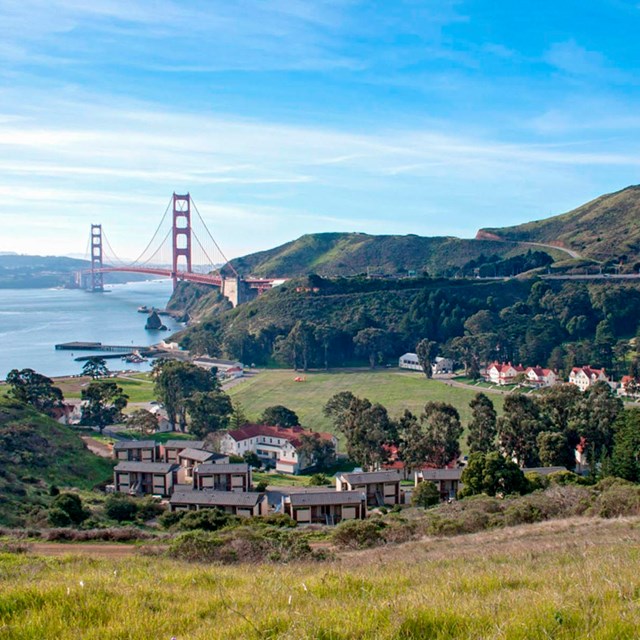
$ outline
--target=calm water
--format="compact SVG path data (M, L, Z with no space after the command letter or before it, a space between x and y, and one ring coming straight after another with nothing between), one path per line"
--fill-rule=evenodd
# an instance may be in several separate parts
M170 280L149 281L107 286L104 294L93 294L78 290L50 289L0 290L0 379L4 379L9 369L29 367L50 376L80 373L83 363L75 362L73 357L92 354L85 352L55 351L54 344L75 341L88 341L122 345L151 345L167 337L181 326L168 317L163 317L163 322L170 330L166 332L149 332L144 329L147 315L137 312L137 307L143 305L165 308L173 288ZM126 363L118 358L106 361L110 369L126 369L148 370L150 363L134 364Z

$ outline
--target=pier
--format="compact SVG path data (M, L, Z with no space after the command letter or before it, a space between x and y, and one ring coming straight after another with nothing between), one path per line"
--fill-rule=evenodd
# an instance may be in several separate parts
M56 350L81 351L122 352L126 353L136 351L147 350L151 349L148 345L144 346L126 345L106 345L99 342L91 342L76 341L72 342L64 343L54 345Z

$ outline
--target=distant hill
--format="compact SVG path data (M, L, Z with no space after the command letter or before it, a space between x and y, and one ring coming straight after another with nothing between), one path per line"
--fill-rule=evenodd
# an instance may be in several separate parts
M498 256L503 259L527 252L532 247L515 245L493 240L471 240L452 237L423 237L415 235L370 235L362 233L319 233L306 235L270 250L259 252L236 259L230 262L240 274L264 277L297 277L315 273L326 277L351 276L364 273L386 275L405 274L410 271L441 276L454 276L466 264L483 256ZM557 259L563 257L560 252L545 250Z
M53 483L59 487L73 487L88 489L111 478L112 462L90 453L76 432L27 406L0 395L0 525L19 526L38 523L44 518L43 509L50 502L49 487Z
M640 185L635 185L614 193L604 195L569 212L545 219L505 228L485 228L478 231L477 238L484 240L502 240L548 244L570 249L587 258L601 262L622 260L627 266L627 270L637 270L636 263L640 262Z
M86 269L91 266L89 261L62 256L49 256L27 255L11 253L0 253L0 289L11 289L64 287L73 286L75 272ZM109 273L104 275L104 281L111 284L145 280L153 277L143 274Z

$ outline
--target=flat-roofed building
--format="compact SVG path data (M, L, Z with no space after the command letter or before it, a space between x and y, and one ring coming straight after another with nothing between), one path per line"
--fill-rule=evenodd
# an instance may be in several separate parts
M281 511L288 515L300 524L324 524L333 525L345 520L364 519L367 513L366 496L363 491L335 491L331 489L294 492L283 497Z
M217 508L228 513L242 517L261 516L268 514L268 503L264 494L255 492L241 492L187 489L178 487L169 501L170 511L191 510L199 510L209 508Z
M242 492L250 491L251 487L251 466L245 463L204 463L195 467L193 473L193 488L197 490L208 490Z
M171 463L155 462L121 461L114 469L114 487L116 492L127 493L133 495L156 495L164 497L168 496L172 493L175 479L175 473L178 469L177 465Z
M337 492L359 490L366 492L367 504L371 506L381 506L386 504L393 505L401 503L400 483L402 478L402 472L394 469L371 472L359 472L339 474L336 478L336 488Z

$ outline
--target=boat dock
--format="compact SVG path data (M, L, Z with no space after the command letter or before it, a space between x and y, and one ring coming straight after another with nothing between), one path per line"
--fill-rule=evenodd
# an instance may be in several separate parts
M150 346L120 345L106 345L100 342L91 342L75 341L73 342L63 343L54 345L56 350L81 351L89 351L112 352L129 353L134 351L149 350Z

